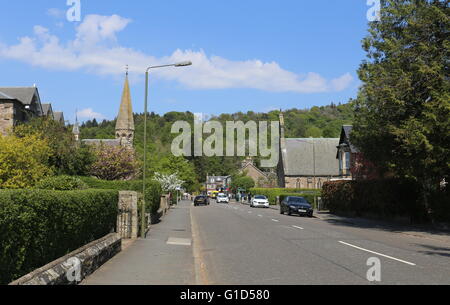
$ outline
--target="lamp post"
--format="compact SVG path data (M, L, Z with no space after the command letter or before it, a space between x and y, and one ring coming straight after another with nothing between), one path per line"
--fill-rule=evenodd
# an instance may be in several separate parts
M145 238L145 231L146 227L145 222L145 215L146 201L145 197L146 181L146 164L147 156L146 158L147 152L147 127L148 105L148 92L149 74L149 70L154 69L168 67L183 67L192 65L192 62L188 61L172 64L156 66L151 66L146 69L145 89L144 118L144 151L143 174L143 203L141 211L142 215L141 216L141 238Z

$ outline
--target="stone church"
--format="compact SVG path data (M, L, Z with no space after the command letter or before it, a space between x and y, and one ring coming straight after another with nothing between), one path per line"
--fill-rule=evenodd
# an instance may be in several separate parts
M87 145L100 146L100 145L111 146L121 146L133 149L134 132L135 130L131 95L128 77L128 71L126 75L120 106L116 124L115 133L115 139L82 139L81 142ZM73 131L76 140L79 140L80 132L79 124L77 120L74 126Z
M340 178L340 172L339 161L336 157L336 153L340 140L339 138L285 138L285 131L284 116L281 112L280 117L280 160L277 169L279 187L286 188L320 189L325 182Z

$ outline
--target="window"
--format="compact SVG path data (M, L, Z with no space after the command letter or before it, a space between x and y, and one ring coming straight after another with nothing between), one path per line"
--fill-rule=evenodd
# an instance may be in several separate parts
M349 170L351 166L350 165L350 160L351 156L350 152L346 152L345 155L345 169L348 170Z

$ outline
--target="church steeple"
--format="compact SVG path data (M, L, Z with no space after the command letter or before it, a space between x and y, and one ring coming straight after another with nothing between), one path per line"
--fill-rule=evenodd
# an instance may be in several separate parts
M132 147L133 143L135 126L134 128L134 122L131 97L129 84L128 77L128 65L126 75L122 96L122 98L116 125L116 139L120 140L122 146Z
M80 139L80 131L78 119L77 116L78 112L76 109L76 119L75 123L73 127L72 133L73 133L75 140L77 143Z

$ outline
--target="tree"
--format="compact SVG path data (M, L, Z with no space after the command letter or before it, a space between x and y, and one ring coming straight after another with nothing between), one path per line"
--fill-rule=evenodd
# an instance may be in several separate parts
M41 139L45 140L48 144L51 150L48 162L50 166L54 169L55 173L59 175L76 175L83 176L88 174L88 169L94 160L94 156L89 147L81 145L75 141L73 134L69 128L60 123L48 118L36 118L25 124L17 126L15 129L14 134L19 137L24 137L30 135L34 135Z
M199 183L195 170L194 165L187 160L183 157L176 157L172 155L168 155L168 156L161 159L158 163L156 167L157 172L170 175L171 174L175 174L179 179L183 181L182 186L190 192L197 191L199 187Z
M38 182L45 177L54 174L48 164L48 159L51 154L51 150L46 141L41 139L35 135L23 136L25 137L8 136L4 137L0 135L0 188L7 188L16 189L33 187Z
M155 173L154 179L160 184L163 191L167 193L171 193L176 191L180 189L184 183L185 182L177 177L179 176L175 173L171 174L167 174Z
M96 160L91 166L90 171L91 175L103 180L128 180L133 178L138 174L140 166L136 159L133 151L125 147L106 146L102 145L95 149Z
M379 169L390 172L399 177L416 179L422 186L422 192L425 206L429 193L439 188L440 183L444 178L449 179L450 125L450 98L449 65L450 43L448 39L449 31L449 2L434 0L387 0L382 3L381 21L371 23L368 37L364 39L363 46L368 58L362 64L359 70L359 76L363 83L355 108L356 116L352 140L360 149L366 158L373 162Z
M243 175L238 175L240 176L232 177L231 188L235 193L239 188L240 188L244 189L248 191L252 188L256 187L255 186L255 181L250 177Z

